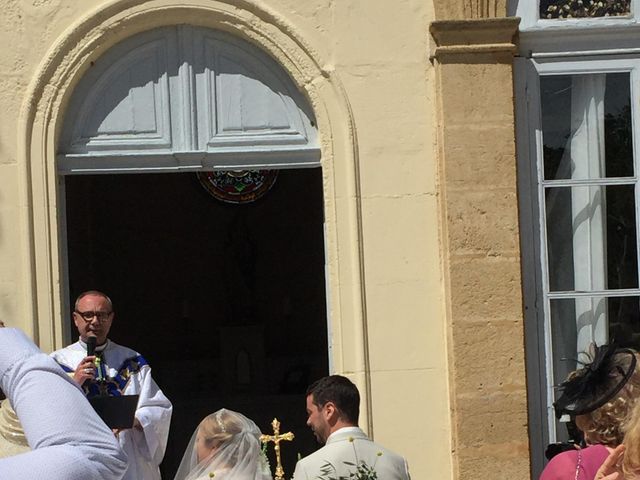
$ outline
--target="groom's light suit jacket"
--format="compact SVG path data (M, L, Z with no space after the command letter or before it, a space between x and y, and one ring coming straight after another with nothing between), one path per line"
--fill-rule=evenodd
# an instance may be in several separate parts
M368 465L374 467L377 473L377 478L381 480L410 480L407 463L404 458L370 440L362 430L356 427L347 427L336 431L329 437L325 446L312 454L298 461L293 476L293 480L315 480L319 478L349 478L349 472L355 472L355 464L363 461Z

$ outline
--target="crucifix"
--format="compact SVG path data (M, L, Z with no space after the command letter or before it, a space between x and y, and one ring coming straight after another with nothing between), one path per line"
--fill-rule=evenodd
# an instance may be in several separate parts
M291 441L294 439L294 435L291 431L280 435L280 423L275 417L271 424L273 429L274 435L261 435L260 440L263 443L273 442L276 456L276 463L275 480L284 480L284 470L281 463L280 448L280 441Z

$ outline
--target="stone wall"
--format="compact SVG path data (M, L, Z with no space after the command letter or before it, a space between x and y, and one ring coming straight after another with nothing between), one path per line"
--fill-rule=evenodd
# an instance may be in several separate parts
M362 424L379 442L407 456L414 479L451 478L451 428L447 332L439 222L435 115L436 96L435 71L429 61L429 24L433 19L433 4L419 0L392 2L385 0L187 0L0 0L3 9L0 60L0 316L11 326L23 327L46 351L58 348L70 340L65 309L65 268L63 180L56 172L57 141L70 93L94 60L118 42L136 33L168 24L183 23L222 30L256 44L281 64L312 105L321 135L331 368L356 380L363 394Z
M476 18L497 13L479 3L478 11L461 8L456 12L442 10L448 14L465 14L474 20L440 20L432 23L430 29L434 39L433 60L437 72L439 164L442 238L449 340L449 353L454 477L464 479L520 479L529 477L526 388L516 174L513 80L512 67L518 18Z

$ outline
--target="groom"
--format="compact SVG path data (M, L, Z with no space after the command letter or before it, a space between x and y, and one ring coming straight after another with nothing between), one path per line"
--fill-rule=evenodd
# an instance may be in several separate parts
M321 449L297 462L292 480L304 480L338 478L351 478L350 474L355 474L357 469L362 472L375 471L378 479L391 480L409 480L408 466L405 459L370 440L358 426L360 396L356 386L344 376L332 375L318 380L307 389L307 424L312 430L318 441L325 444Z

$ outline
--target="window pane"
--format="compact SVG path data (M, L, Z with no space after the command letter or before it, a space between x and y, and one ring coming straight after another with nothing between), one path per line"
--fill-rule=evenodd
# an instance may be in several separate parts
M622 346L636 349L640 348L640 297L593 297L591 298L563 299L551 299L550 304L550 314L553 356L552 375L552 384L556 386L566 379L570 372L579 367L577 360L584 361L588 359L581 353L587 351L591 342L599 344L615 341ZM567 424L556 422L557 440L561 441L567 439ZM558 392L554 389L554 401L558 396Z
M549 287L551 291L587 291L628 288L638 288L638 278L634 187L630 185L608 186L554 187L545 189L545 202L547 221L547 238Z
M588 18L612 16L629 15L631 0L540 0L540 18L545 19L568 18Z
M540 77L541 97L544 175L546 180L561 179L590 179L597 178L633 176L633 159L630 96L630 73L619 73L576 75L544 76Z
M587 297L572 299L551 299L550 304L550 310L553 356L554 360L553 370L554 374L553 383L557 385L564 381L569 373L577 368L576 360L584 360L580 355L587 350L591 342L595 342L599 345L611 341L615 341L621 346L637 349L640 347L640 297Z

